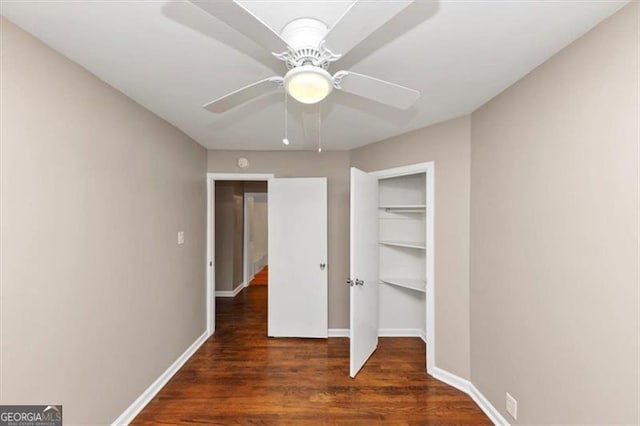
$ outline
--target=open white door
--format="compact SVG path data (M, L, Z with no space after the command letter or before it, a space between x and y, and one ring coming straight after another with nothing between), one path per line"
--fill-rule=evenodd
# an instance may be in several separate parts
M351 168L350 215L350 326L350 376L354 377L377 347L378 341L379 296L378 263L379 254L378 241L378 178L355 168Z
M328 334L327 245L327 187L326 178L291 178L289 179L272 179L269 184L268 197L268 243L269 265L268 306L268 335L274 337L307 337L326 338Z

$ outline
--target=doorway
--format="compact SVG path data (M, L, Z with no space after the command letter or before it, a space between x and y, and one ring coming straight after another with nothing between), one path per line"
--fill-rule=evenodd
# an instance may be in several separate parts
M245 193L264 193L266 198L269 180L274 176L270 174L225 174L207 173L208 210L207 221L207 254L208 264L206 278L206 285L207 327L209 336L214 333L216 320L215 297L232 297L239 292L249 284L251 277L249 273L250 254L245 247L245 208L244 203ZM221 247L232 247L226 250L216 250L216 246ZM266 252L264 257L268 258Z
M214 240L215 246L222 249L215 251L214 257L215 275L215 297L234 297L253 282L255 284L254 278L258 273L262 279L266 276L262 270L267 268L268 255L267 238L268 234L267 225L267 182L261 181L215 181L215 201ZM266 280L260 279L261 284L266 284Z
M421 337L426 345L426 371L432 375L435 369L434 286L434 162L428 162L367 173L355 168L351 168L350 285L350 376L354 377L375 351L380 337L388 334Z
M208 204L207 247L208 264L207 273L207 328L210 336L215 330L216 251L215 236L216 212L215 204L216 181L247 181L266 182L268 194L268 255L269 269L267 334L273 337L327 338L328 332L327 224L327 177L275 178L270 174L207 173Z

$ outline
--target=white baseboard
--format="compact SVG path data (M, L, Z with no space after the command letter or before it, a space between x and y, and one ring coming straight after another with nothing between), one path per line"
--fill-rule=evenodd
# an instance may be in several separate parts
M135 400L112 424L112 426L128 425L156 395L171 378L186 362L199 348L207 339L210 336L206 330L202 335L197 338L195 342L191 344L189 348L165 371Z
M230 297L230 298L234 297L241 291L245 288L247 287L246 283L239 284L234 290L230 291L215 291L215 297Z
M328 337L344 337L349 338L350 336L350 330L348 329L330 329L332 328L328 329Z
M378 328L378 337L419 337L425 340L425 336L424 332L420 329L416 328Z
M435 378L465 393L469 394L471 384L469 381L449 372L438 367L434 367L430 374Z
M424 331L420 329L390 328L381 328L378 332L379 337L420 337L426 344L426 335ZM339 328L333 329L329 328L328 331L328 337L350 337L350 329L345 329Z
M495 425L499 425L510 426L510 424L499 412L480 392L471 382L438 367L434 367L430 374L435 378L469 395L473 400Z
M470 384L469 395L490 419L495 425L501 425L510 426L510 424L500 413L484 396L471 382Z

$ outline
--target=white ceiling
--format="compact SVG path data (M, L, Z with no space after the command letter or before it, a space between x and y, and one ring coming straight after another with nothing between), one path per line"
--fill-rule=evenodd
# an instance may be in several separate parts
M283 95L281 91L267 95L218 116L201 108L203 104L257 80L286 73L286 66L245 36L185 1L59 1L1 1L1 11L4 16L172 124L209 149L283 150ZM401 111L335 90L322 104L322 141L324 149L341 150L357 147L472 112L628 2L624 0L589 1L551 0L431 1L419 0L393 19L331 67L331 73L346 68L419 90L423 94L413 108ZM297 17L317 17L332 26L352 1L242 1L248 8L276 30ZM317 142L303 140L300 105L292 99L289 103L289 149L315 149Z

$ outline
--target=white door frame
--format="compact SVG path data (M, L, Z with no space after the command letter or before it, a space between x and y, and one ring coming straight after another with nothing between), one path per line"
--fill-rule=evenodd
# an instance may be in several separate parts
M434 375L435 361L435 347L436 343L435 324L435 302L434 298L435 294L434 253L434 234L435 192L434 169L434 162L428 162L399 167L376 171L371 173L379 179L383 178L396 177L420 173L426 174L426 251L426 314L426 359L427 371L430 375Z
M266 181L268 186L270 180L275 176L272 174L256 174L234 173L207 173L207 234L206 238L207 242L206 297L206 310L207 314L206 319L206 324L208 335L211 336L215 331L215 240L214 236L215 228L215 181Z

